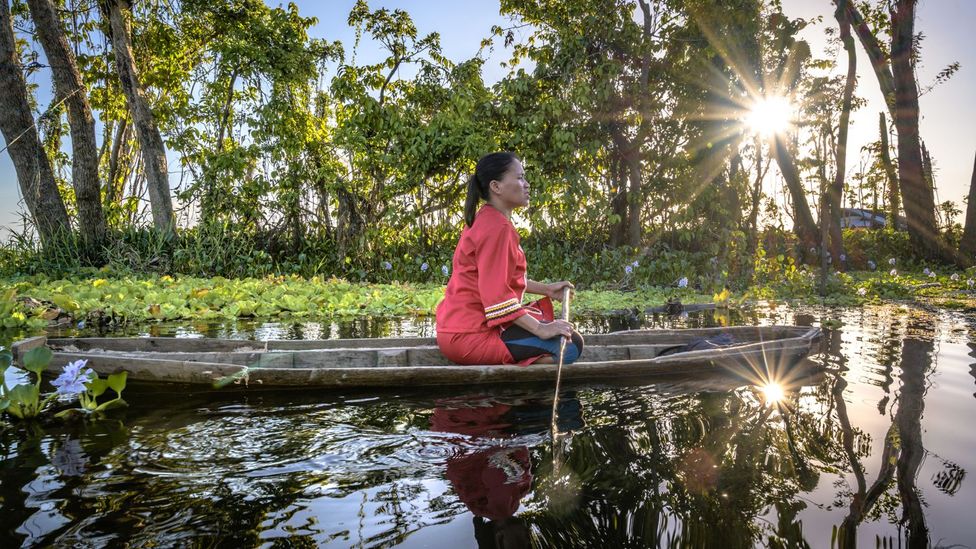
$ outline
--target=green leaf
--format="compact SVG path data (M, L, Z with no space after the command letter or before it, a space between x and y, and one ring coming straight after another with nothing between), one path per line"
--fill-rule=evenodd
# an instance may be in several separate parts
M49 348L45 347L38 347L31 350L24 355L22 361L22 367L26 370L40 375L51 361L53 354Z
M107 380L96 377L88 382L86 384L88 391L91 394L92 400L103 394L110 386L110 384Z
M75 313L79 308L79 303L71 297L65 294L56 294L51 296L51 301L60 308L68 312Z
M114 390L117 394L121 395L126 385L128 371L122 371L109 375L106 382L108 386Z
M13 360L12 354L8 349L0 350L0 375L3 375L7 368L11 367Z
M35 417L39 411L39 390L34 384L22 384L14 387L9 391L7 396L10 402L7 411L12 415L21 419L26 419Z
M94 412L102 412L118 408L127 407L128 405L124 400L120 398L116 398L102 404L95 408Z
M0 411L6 410L10 405L11 403L9 399L5 397L0 397Z
M77 419L83 417L85 414L85 412L76 408L72 408L61 411L55 414L55 417L62 419L69 420Z

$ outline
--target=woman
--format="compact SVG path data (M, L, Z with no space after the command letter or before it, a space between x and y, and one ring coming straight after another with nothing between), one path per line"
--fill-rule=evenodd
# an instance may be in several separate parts
M529 189L521 162L512 152L499 152L486 155L478 161L474 175L469 179L464 214L466 224L454 254L452 275L447 287L445 298L438 306L436 316L438 346L447 358L459 364L511 364L552 363L559 356L560 338L571 338L572 343L566 345L564 363L573 363L582 352L583 340L568 322L554 319L551 299L560 299L564 288L574 288L568 281L545 284L529 280L526 275L526 262L518 234L511 222L512 210L529 205ZM547 296L527 306L521 304L525 292ZM479 210L480 201L486 202Z

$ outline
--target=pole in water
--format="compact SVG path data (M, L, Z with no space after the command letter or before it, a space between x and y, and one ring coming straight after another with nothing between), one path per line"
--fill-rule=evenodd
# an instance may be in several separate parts
M553 456L555 461L557 457L558 433L558 417L557 413L561 382L561 371L563 366L567 341L567 337L562 337L560 343L559 357L557 369L557 375L553 402L552 415ZM562 302L562 320L569 322L570 318L570 298L571 288L566 287L563 289Z

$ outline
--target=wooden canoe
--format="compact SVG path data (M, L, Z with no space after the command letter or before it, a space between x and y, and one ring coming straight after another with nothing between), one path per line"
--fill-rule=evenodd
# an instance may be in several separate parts
M42 336L19 341L11 347L16 361L29 349L46 344L55 354L48 368L53 374L69 362L86 358L89 367L104 375L126 370L130 381L163 382L211 385L230 376L242 376L242 383L253 388L302 387L334 388L347 387L398 387L538 382L555 380L557 365L533 365L529 367L506 365L458 366L443 358L433 338L406 338L256 341L198 338L48 338ZM820 328L772 326L667 330L635 330L587 336L583 354L578 362L563 367L563 379L593 381L680 375L725 371L762 379L809 354L820 335ZM657 356L661 351L704 337L713 337L723 333L731 335L737 343L726 347Z

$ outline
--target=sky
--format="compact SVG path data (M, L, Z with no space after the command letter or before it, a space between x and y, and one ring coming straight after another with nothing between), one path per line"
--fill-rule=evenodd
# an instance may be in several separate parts
M921 135L933 158L938 202L952 200L965 213L963 199L968 193L976 152L976 52L972 34L976 24L976 0L920 0L915 29L926 35L922 45L922 63L918 70L921 87L933 82L936 74L951 62L958 61L962 67L950 80L921 97ZM443 54L455 61L463 61L476 55L493 25L509 26L512 22L499 14L498 0L466 0L462 3L427 0L372 0L370 8L403 9L409 13L421 36L431 32L440 32ZM868 101L868 105L852 114L848 160L849 174L858 168L858 152L862 146L877 139L878 112L886 110L869 62L858 43L858 86L856 93ZM356 0L295 0L301 14L319 19L310 32L313 37L342 41L348 57L352 54L355 33L347 24L347 17ZM825 27L836 27L830 0L782 0L784 13L793 18L823 18L823 22L809 26L800 35L810 43L815 55L822 56L826 48ZM10 156L4 151L0 156L0 239L7 239L10 229L20 229L21 212L25 211ZM488 84L499 80L508 72L498 64L507 59L509 53L498 43L484 67L483 77ZM38 98L41 105L49 105L51 94L50 76L38 70L31 79L39 85ZM364 38L357 54L357 62L374 62L383 58L377 45ZM174 186L180 179L178 158L171 154L168 161ZM837 72L846 73L846 55L840 50ZM515 37L524 38L527 30L523 29Z

